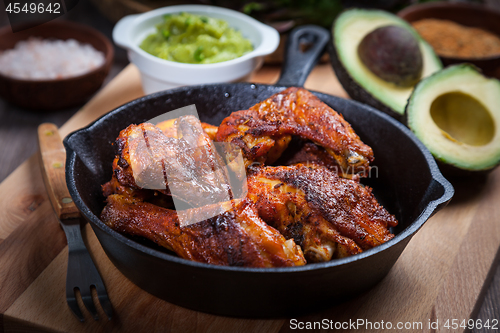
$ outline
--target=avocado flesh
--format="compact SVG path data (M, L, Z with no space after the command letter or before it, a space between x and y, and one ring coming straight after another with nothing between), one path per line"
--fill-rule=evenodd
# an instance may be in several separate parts
M451 139L458 143L462 143L474 146L482 146L488 144L493 139L495 132L495 127L493 119L486 107L472 96L459 92L451 92L440 96L432 102L430 110L431 116L436 125Z
M500 163L500 81L484 77L471 65L463 64L447 68L420 82L416 87L409 100L406 112L408 126L425 145L438 160L464 170L474 171L491 169Z
M377 100L399 115L403 115L407 101L414 87L401 87L389 82L385 81L374 74L363 64L357 52L358 45L367 34L380 27L391 25L396 25L406 28L413 33L419 42L420 49L422 53L423 61L422 77L426 77L441 69L442 65L439 59L435 54L431 46L422 39L407 22L392 14L382 11L376 10L352 9L346 11L340 15L335 22L333 28L333 40L338 59L353 81ZM369 104L367 101L361 101Z

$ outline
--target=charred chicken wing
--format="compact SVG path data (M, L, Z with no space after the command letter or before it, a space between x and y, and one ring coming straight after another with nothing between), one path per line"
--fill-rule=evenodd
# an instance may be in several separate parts
M179 133L169 137L160 128L148 123L143 123L139 125L131 125L121 132L115 143L117 148L117 153L113 163L114 175L121 185L138 189L142 188L156 190L179 197L187 203L197 207L204 204L227 201L233 198L228 176L224 167L224 163L214 147L208 135L204 133L201 127L196 128L196 122L189 118L179 122Z
M288 145L292 135L307 139L325 148L328 154L332 156L341 169L347 174L364 173L369 169L369 162L373 160L373 153L371 148L363 143L349 124L336 112L311 93L305 89L292 87L272 96L247 110L234 112L221 123L215 140L235 143L242 149L247 160L247 166L254 162L270 164L277 160Z
M115 230L130 235L144 237L164 247L173 251L182 258L211 264L250 267L270 267L304 265L305 261L300 247L296 246L293 239L287 240L275 229L266 224L257 214L253 203L246 199L239 202L234 202L234 208L213 218L180 228L176 211L163 208L153 204L139 200L133 197L116 194L107 197L107 204L101 215L101 219L109 226Z
M298 164L293 166L283 166L251 167L248 183L248 195L256 204L259 215L262 219L279 230L286 238L295 240L302 248L306 259L311 262L326 261L355 254L384 243L393 237L388 228L398 225L396 219L378 204L370 189L352 180L342 178L324 167L320 166Z

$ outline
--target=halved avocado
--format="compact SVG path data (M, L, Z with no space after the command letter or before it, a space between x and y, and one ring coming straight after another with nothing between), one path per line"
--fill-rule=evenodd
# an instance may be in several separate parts
M358 54L358 47L364 37L378 28L391 25L405 28L413 35L418 42L422 56L423 64L421 77L426 77L442 68L442 64L430 45L425 42L407 22L392 14L381 10L359 9L349 9L339 15L333 25L332 32L333 37L330 46L330 56L334 70L340 82L351 98L363 102L389 114L402 122L406 103L414 87L401 87L383 80L368 69Z
M426 146L437 160L463 171L487 171L491 170L500 163L500 81L483 76L472 64L461 64L446 68L419 82L416 86L409 100L406 110L406 117L407 125Z

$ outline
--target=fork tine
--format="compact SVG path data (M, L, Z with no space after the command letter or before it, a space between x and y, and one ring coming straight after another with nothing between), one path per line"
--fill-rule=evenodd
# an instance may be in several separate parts
M92 286L89 286L80 291L82 300L84 304L87 309L92 315L94 319L94 320L98 320L99 318L97 311L92 298L91 287Z
M95 286L97 293L98 298L102 308L108 318L108 320L111 320L113 312L112 306L106 291L106 289L101 280L100 283L96 284Z
M75 291L73 290L71 294L68 290L66 299L68 305L71 310L79 320L80 322L84 322L84 318L81 311L79 307L74 293Z

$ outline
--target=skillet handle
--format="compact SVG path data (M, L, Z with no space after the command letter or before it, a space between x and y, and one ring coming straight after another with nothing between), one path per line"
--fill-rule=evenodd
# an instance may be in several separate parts
M428 219L434 215L440 210L446 206L451 200L454 194L454 189L450 182L442 176L442 175L436 165L437 173L433 173L433 177L431 182L424 196L419 204L418 209L424 212L421 214L427 216L426 219Z
M330 33L326 29L313 25L306 25L293 29L288 37L285 49L284 62L281 74L276 84L282 86L303 86L309 74L316 64L320 57L321 57L330 38Z
M431 186L433 193L433 197L436 207L432 213L431 217L447 205L451 200L455 192L454 188L451 183L440 174L439 176L434 175L433 182Z

